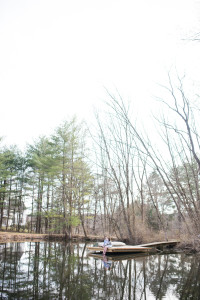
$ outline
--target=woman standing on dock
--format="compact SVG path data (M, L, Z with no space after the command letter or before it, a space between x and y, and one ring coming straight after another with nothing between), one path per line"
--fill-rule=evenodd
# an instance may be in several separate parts
M104 250L103 251L103 255L105 255L107 251L108 248L111 247L112 247L111 240L110 242L110 238L106 237L105 237L103 245Z

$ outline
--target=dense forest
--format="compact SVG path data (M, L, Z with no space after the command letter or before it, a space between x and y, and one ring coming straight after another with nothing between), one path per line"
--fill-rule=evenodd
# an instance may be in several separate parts
M155 237L195 237L200 231L200 191L199 187L200 165L200 134L198 125L200 109L198 97L196 102L188 99L184 91L182 80L178 80L178 84L174 85L169 76L169 85L165 88L167 96L159 99L160 114L153 117L156 124L155 134L150 134L139 126L136 117L127 103L118 95L108 94L106 113L96 113L95 117L96 121L94 128L73 118L62 123L50 136L41 137L27 148L23 153L15 146L5 147L1 142L0 155L0 229L33 233L60 233L71 238L73 234L79 234L87 236L108 234L122 240L134 242L141 242Z

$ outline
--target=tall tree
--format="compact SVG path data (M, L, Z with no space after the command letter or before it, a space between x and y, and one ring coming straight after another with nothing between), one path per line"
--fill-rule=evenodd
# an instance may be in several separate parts
M83 219L84 221L83 211L85 200L85 196L87 196L91 188L91 177L88 165L85 160L84 137L83 125L77 123L76 118L74 118L69 122L65 122L60 126L56 130L55 134L51 137L55 147L57 149L59 172L58 181L59 179L58 193L59 193L62 205L63 221L62 219L63 232L71 237L72 233L72 227L77 225L81 222L85 232L84 224Z

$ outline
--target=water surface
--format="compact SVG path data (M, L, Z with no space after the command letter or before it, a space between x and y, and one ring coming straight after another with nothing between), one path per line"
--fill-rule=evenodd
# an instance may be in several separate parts
M116 300L121 299L133 299L137 300L142 299L164 299L168 300L185 299L200 299L200 260L198 255L187 256L187 255L174 253L154 255L147 255L141 254L125 256L121 255L112 257L92 256L87 256L86 244L69 243L67 244L55 242L21 242L19 243L12 243L0 244L0 299L60 299L79 300L102 299Z

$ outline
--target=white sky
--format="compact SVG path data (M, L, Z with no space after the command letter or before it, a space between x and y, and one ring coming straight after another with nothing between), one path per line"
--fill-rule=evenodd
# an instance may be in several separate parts
M198 83L199 78L200 56L200 42L182 41L200 31L200 0L84 0L0 0L0 105L1 109L0 124L0 136L6 136L5 143L10 144L16 144L22 147L28 142L42 134L48 134L63 120L75 114L90 121L92 117L93 106L99 105L100 100L105 98L104 86L112 91L116 87L125 98L132 101L140 110L142 119L142 111L148 111L154 101L152 95L156 95L156 83L165 83L166 74L171 67L176 67L179 72L183 72Z

